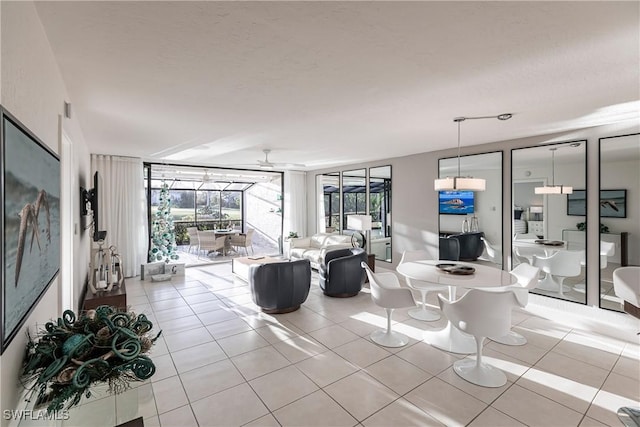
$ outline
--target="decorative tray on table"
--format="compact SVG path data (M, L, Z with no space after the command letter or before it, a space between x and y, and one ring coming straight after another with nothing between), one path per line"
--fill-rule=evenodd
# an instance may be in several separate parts
M564 244L564 242L562 241L552 240L540 239L539 239L534 241L536 243L548 246L563 246Z
M470 275L475 272L475 268L459 264L451 263L441 263L436 265L439 270L449 274L460 275Z

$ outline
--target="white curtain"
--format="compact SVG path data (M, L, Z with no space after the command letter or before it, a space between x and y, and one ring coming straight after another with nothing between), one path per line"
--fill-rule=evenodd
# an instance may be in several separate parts
M322 175L316 175L316 204L315 202L316 209L316 213L317 229L319 233L324 233L326 230L325 207L324 194L324 185Z
M137 276L140 272L140 264L146 263L147 257L148 236L147 227L147 206L144 188L143 165L141 159L125 157L91 154L91 165L92 175L97 170L99 178L99 230L107 230L105 248L115 245L123 263L125 277Z
M306 173L298 171L284 171L284 227L283 232L285 237L292 231L297 232L300 237L307 235L307 210L306 187Z

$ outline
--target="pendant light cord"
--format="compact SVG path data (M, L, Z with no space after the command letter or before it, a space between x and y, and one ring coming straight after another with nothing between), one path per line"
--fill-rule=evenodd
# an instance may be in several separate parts
M555 151L556 150L552 151L552 186L555 187L555 164L554 159L555 155Z
M457 139L458 144L457 163L457 177L458 177L462 176L460 174L460 128L461 120L459 120L458 122L457 120L458 130L458 141Z
M550 148L550 150L552 153L552 180L551 187L555 187L555 151L558 149L554 147L555 148Z

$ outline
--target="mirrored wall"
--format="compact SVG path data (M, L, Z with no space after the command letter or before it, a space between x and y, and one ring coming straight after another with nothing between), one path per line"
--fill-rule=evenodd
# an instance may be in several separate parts
M459 192L439 192L439 230L441 237L466 232L480 232L476 240L482 237L482 241L470 241L469 245L480 248L480 250L460 247L461 253L466 252L474 262L487 263L502 268L502 245L503 227L502 214L503 198L502 185L503 155L502 151L460 156L460 175L486 179L486 190L478 192L463 191ZM458 172L458 157L439 159L439 178L456 176Z
M330 233L340 230L340 172L334 172L316 176L316 183L318 190L318 209L319 218L324 218L324 221L320 221L318 225L318 231Z
M352 215L363 215L367 214L367 194L366 169L356 169L358 170L342 171L342 187L343 207L342 230L347 230L347 216Z
M586 304L586 199L586 141L571 141L571 142L516 149L512 149L512 268L521 263L528 263L539 267L542 271L538 285L531 292L552 297Z
M348 223L348 217L352 215L367 215L367 192L366 169L356 169L358 170L343 171L342 174L342 234L353 235L352 243L361 247L365 247L366 243L366 235L368 231L353 230L354 225Z
M391 196L391 166L380 166L382 167L369 168L369 212L372 218L372 228L370 238L370 253L374 254L377 260L391 262L392 253L391 238Z
M622 311L622 300L615 295L613 284L613 271L620 266L633 265L640 265L640 205L639 201L640 187L640 134L617 136L600 139L600 208L599 213L601 226L600 233L600 307L614 310Z
M392 169L390 165L376 167L321 174L316 176L318 223L317 231L330 233L337 232L354 236L354 243L365 247L370 254L374 254L377 261L392 262L392 220L391 216L392 198ZM371 228L364 230L349 229L347 219L348 215L367 215L371 217ZM365 242L362 237L367 237Z

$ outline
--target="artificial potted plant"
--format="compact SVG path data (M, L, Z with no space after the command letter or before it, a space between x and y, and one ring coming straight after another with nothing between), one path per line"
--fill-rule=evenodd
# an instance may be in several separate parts
M29 335L24 363L21 374L23 383L29 391L28 400L36 393L36 406L46 405L48 413L68 409L78 404L83 396L90 397L92 387L101 383L108 383L110 393L121 393L130 388L133 381L142 381L151 377L155 372L155 366L147 354L160 335L161 331L153 337L150 332L153 326L144 314L137 315L132 312L119 311L112 306L101 306L93 310L89 310L83 313L77 318L73 311L67 309L56 322L51 321L45 324L45 328L37 332L37 336L33 338Z

